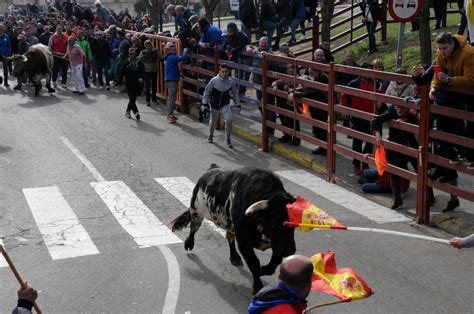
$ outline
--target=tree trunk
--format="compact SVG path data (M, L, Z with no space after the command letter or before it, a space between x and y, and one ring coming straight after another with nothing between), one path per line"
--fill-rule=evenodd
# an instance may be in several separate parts
M430 64L432 61L432 52L431 33L429 21L430 15L429 8L430 10L431 0L424 0L424 6L420 14L419 18L420 24L419 28L420 50L420 57L422 64Z
M219 3L219 0L203 0L202 3L206 13L205 15L208 20L212 23L214 15L214 12L216 8Z
M322 0L321 3L321 14L322 18L321 29L321 37L322 41L329 41L331 37L331 32L330 28L331 24L331 18L325 18L328 17L332 17L334 13L334 0Z

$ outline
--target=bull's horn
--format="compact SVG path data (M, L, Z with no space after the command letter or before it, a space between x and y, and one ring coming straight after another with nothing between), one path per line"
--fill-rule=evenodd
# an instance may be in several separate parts
M263 201L259 201L251 205L245 212L246 215L249 216L255 213L256 212L266 209L267 209L269 200L261 200Z
M27 62L28 58L26 56L22 55L19 57L21 57L21 61L23 62Z

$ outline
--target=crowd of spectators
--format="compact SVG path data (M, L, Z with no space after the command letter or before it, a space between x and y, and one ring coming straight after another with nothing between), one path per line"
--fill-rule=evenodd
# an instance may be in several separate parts
M313 16L318 1L262 0L260 22L256 19L254 1L241 0L239 11L241 31L233 21L222 30L182 5L168 5L164 11L175 21L175 31L159 33L148 16L132 17L126 9L117 14L96 0L94 9L78 4L76 0L56 0L52 5L41 7L35 2L27 6L26 12L9 12L0 26L0 48L4 72L4 86L9 87L8 77L12 70L7 58L13 54L25 53L29 46L39 43L49 46L55 57L52 74L53 83L56 88L60 76L63 90L67 88L67 77L69 68L75 85L74 92L82 95L91 84L106 89L125 81L122 91L127 90L130 100L125 113L128 119L132 111L138 121L140 117L135 101L144 89L147 105L157 101L156 94L158 63L165 62L166 73L162 73L168 89L168 122L175 123L177 119L173 112L180 72L177 63L182 62L196 62L187 58L187 52L194 53L198 52L212 58L217 54L221 59L239 63L247 67L261 68L263 53L295 58L288 46L296 41L295 29ZM462 110L468 108L466 95L455 92L442 92L442 86L473 86L472 65L473 49L462 36L443 33L437 38L438 56L434 64L442 70L435 76L432 67L414 69L413 76L418 86L431 83L430 97L440 105ZM358 132L375 135L377 143L381 143L382 123L393 119L417 125L416 114L404 108L342 93L336 95L338 104L377 116L372 121L349 115L343 115L343 125ZM300 99L307 98L324 103L328 100L327 92L292 84L285 80L268 78L267 83L279 96L269 94L267 102L281 108L302 113L305 108ZM403 98L418 97L416 85L381 80L365 75L360 76L349 73L338 73L335 83L353 88ZM312 81L327 84L327 74L314 68L300 69L288 64L269 62L268 70ZM473 150L443 142L433 144L437 154L447 158L454 164L467 162L469 170L473 168ZM374 33L380 15L378 1L365 0L360 3L369 36L369 52L376 52ZM436 116L438 130L472 138L472 122ZM174 45L166 46L166 55L162 56L147 37L126 30L149 34L157 34L179 38L185 52L182 57ZM346 50L342 65L384 71L384 65L379 59L357 64L354 51ZM388 140L414 148L418 146L417 139L408 133L390 127ZM430 178L457 186L457 171L438 166ZM320 63L334 62L329 41L323 41L313 54L313 61ZM268 110L266 119L274 123L279 117L283 127L300 131L300 121ZM393 209L399 209L403 203L401 197L400 176L390 175L391 190L394 195ZM388 151L389 161L397 167L407 169L410 162L416 170L416 163L405 155ZM255 84L262 85L262 75L253 71L235 70L234 76L243 82L251 79ZM352 137L352 150L364 154L373 154L373 144ZM327 112L309 105L308 114L314 119L327 122ZM279 142L298 146L302 140L285 132ZM359 176L369 167L366 163L353 159L354 174ZM313 135L324 143L327 139L327 131L314 125ZM256 46L251 45L252 29L264 30ZM239 84L236 99L244 100L247 89L245 84ZM452 210L459 206L459 200L453 195L445 210ZM288 43L280 43L282 34L289 27L292 34ZM206 61L196 64L209 71L213 70L214 64ZM326 156L325 147L317 147L312 154ZM26 78L19 78L15 89L20 91ZM262 90L256 89L257 101L262 102ZM207 84L212 76L196 77ZM407 74L407 69L399 68L396 73ZM273 136L276 130L269 128L269 134Z

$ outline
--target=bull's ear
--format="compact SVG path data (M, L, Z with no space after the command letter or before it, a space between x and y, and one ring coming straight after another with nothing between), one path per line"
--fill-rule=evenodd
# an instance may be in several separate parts
M245 212L246 215L249 216L255 213L256 212L267 209L269 201L267 200L263 200L255 203L248 207L248 208Z

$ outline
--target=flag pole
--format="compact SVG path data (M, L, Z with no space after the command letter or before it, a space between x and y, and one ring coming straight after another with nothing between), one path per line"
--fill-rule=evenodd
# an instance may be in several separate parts
M380 233L394 235L425 240L447 244L449 244L449 240L438 238L402 232L390 230L372 228L354 227L339 226L323 225L318 225L301 223L297 223L285 222L284 225L291 227L299 227L317 229L332 229L341 230L358 231Z
M13 263L2 244L0 244L0 250L5 259L20 285L22 289L25 289L27 286L21 277ZM33 306L37 313L40 314L42 313L36 302L33 302Z
M326 306L338 304L343 302L347 302L347 300L337 300L339 301L335 301L322 304L316 305L304 310L303 313L304 314L309 312L316 308L318 308Z

